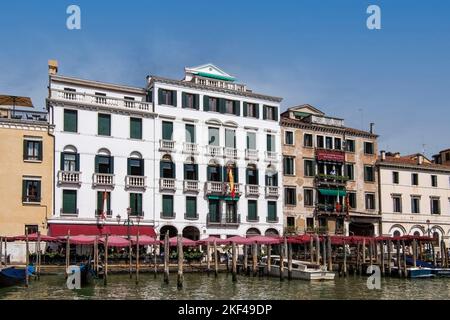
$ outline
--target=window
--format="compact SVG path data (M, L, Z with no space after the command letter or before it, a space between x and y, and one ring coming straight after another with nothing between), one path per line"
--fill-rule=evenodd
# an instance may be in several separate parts
M439 197L430 197L431 207L430 205L431 210L431 214L440 214L440 201Z
M277 215L277 202L273 201L268 201L268 221L272 222L276 222L278 220Z
M162 123L162 138L163 140L172 141L173 137L173 124L172 122L164 121Z
M77 206L77 191L75 190L63 190L63 201L62 214L71 214L73 215L78 213Z
M257 200L248 200L248 220L251 221L258 221L258 215L257 204Z
M374 154L374 144L370 142L364 142L364 153L367 154L371 155Z
M294 158L292 157L284 157L283 161L283 165L284 175L295 175L294 166Z
M393 212L397 213L401 213L402 211L402 200L401 195L394 195L392 196L393 202Z
M313 138L312 134L304 134L304 147L313 147Z
M185 141L189 143L194 143L196 142L195 129L195 125L190 124L186 124L185 127Z
M259 104L249 103L244 102L244 108L243 112L245 117L248 117L259 118Z
M138 176L144 176L144 161L143 159L133 158L128 158L127 161L128 162L127 169L127 175Z
M225 129L225 147L228 148L236 148L236 137L235 130L229 129Z
M375 210L375 194L373 193L366 193L365 196L365 202L366 210Z
M199 96L198 94L194 94L182 92L182 108L193 109L199 109Z
M111 204L111 192L97 191L97 203L96 216L100 216L104 211L107 217L112 215ZM106 199L106 207L104 207L104 196Z
M314 204L313 194L313 190L311 189L304 189L304 205L307 206L313 206Z
M79 155L76 153L63 152L62 151L61 156L60 170L65 171L79 171Z
M131 117L130 120L130 138L133 139L142 139L142 119L140 118L135 118Z
M346 195L348 196L348 204L351 209L356 209L357 207L357 202L356 193L354 192L350 192Z
M66 92L62 93L64 94L64 99L73 100L77 99L76 98L76 89L65 87L64 90Z
M225 100L225 113L232 114L234 114L234 104L232 100Z
M105 93L95 92L95 95L96 103L101 104L105 104L107 103L106 98L107 95Z
M195 197L187 196L186 199L186 218L189 219L195 219L198 217L197 212L197 198Z
M294 145L293 132L291 131L285 131L285 144L288 145Z
M446 161L450 161L450 152L447 152L445 155L445 157Z
M314 219L312 218L306 218L306 225L308 230L312 230L314 227Z
M411 213L420 213L420 197L414 196L412 196L411 199Z
M191 180L195 181L198 180L197 171L197 164L184 164L184 180Z
M364 181L367 182L373 182L375 181L374 172L374 167L370 166L364 166Z
M325 140L326 145L326 149L332 149L333 147L333 138L331 137L326 137Z
M255 132L247 132L247 149L252 150L256 150L256 136Z
M65 109L64 112L64 131L67 132L77 132L77 111L75 110L71 110Z
M176 96L177 92L175 91L163 89L160 88L159 91L159 95L158 100L160 105L170 105L175 106L177 105Z
M171 179L175 179L176 175L175 174L175 164L170 160L172 159L164 159L160 161L160 178Z
M417 173L412 173L411 176L411 184L414 185L418 185L419 183L419 178Z
M334 149L339 150L343 149L342 148L342 146L341 141L343 141L339 138L334 138Z
M255 167L251 166L249 166L246 170L246 175L247 179L246 183L250 185L259 185L258 171Z
M350 181L354 181L354 164L345 164L345 175Z
M323 136L319 136L319 134L316 138L317 141L316 142L317 146L315 147L320 148L324 148L324 138Z
M437 180L437 176L435 175L431 175L431 183L432 187L437 187L438 185Z
M96 155L95 158L95 173L112 174L114 173L114 158L109 156Z
M42 159L43 152L42 147L42 141L38 140L24 140L24 149L23 158L24 160L28 160L41 161Z
M25 225L25 234L29 234L28 235L32 234L36 234L38 231L38 225Z
M266 186L278 186L278 174L273 172L272 170L267 170L266 173L265 178Z
M286 187L285 190L284 194L285 198L285 205L295 206L296 204L296 188L294 187Z
M219 200L215 200L211 199L209 201L209 215L208 220L211 222L220 222L221 220L221 204Z
M395 184L399 184L399 172L393 171L392 174L392 183Z
M219 105L218 98L206 96L204 96L204 107L203 105L204 111L208 111L219 112Z
M263 119L266 120L271 120L278 121L278 109L277 107L269 106L264 106L263 109Z
M126 107L134 107L134 103L135 99L134 97L124 96L125 104Z
M347 139L345 142L345 150L348 152L355 152L355 141L353 140Z
M106 136L110 136L111 134L111 115L107 114L103 114L99 113L98 116L98 135Z
M269 134L267 134L267 151L271 152L275 152L276 147L275 144L275 135Z
M314 165L314 161L312 160L304 160L304 176L307 177L311 177L315 175Z
M41 200L41 181L39 180L23 180L23 184L22 201L25 203L39 203Z
M222 171L220 166L216 165L218 166L209 165L207 168L207 181L222 181L221 172Z
M130 193L130 205L131 211L130 215L133 216L143 216L142 205L142 194L140 193Z
M287 217L286 219L286 223L288 228L294 228L295 226L295 217Z
M210 127L208 129L208 144L210 145L217 146L221 145L219 143L219 130L218 128Z

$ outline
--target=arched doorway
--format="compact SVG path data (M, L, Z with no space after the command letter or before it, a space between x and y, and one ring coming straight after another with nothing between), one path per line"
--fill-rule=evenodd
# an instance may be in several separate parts
M160 240L164 240L165 236L167 231L169 231L169 236L170 238L178 235L178 230L173 226L167 225L162 227L161 226L160 233Z
M197 227L189 226L183 229L183 234L182 232L183 237L196 241L200 239L200 232Z
M395 230L393 234L393 237L400 237L401 236L401 232L399 230Z
M261 231L260 233L259 229L255 228L249 228L246 233L246 236L249 237L254 236L261 235Z
M361 236L374 236L374 225L371 223L357 223L353 222L349 224L349 231L350 235Z
M278 236L279 234L279 233L276 229L270 228L265 231L265 236Z

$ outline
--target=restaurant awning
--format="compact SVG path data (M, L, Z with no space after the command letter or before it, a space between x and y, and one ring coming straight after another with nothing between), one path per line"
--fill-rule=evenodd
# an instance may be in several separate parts
M346 192L345 190L335 189L319 189L319 191L322 195L331 196L346 196Z
M85 235L107 235L128 236L128 226L120 225L107 225L100 227L95 224L57 224L49 224L49 235L56 237L61 236L65 236L70 232L70 236ZM154 228L151 226L140 225L139 227L135 225L129 227L129 233L133 236L137 235L139 229L139 234L143 236L144 235L151 237L155 237L156 235Z

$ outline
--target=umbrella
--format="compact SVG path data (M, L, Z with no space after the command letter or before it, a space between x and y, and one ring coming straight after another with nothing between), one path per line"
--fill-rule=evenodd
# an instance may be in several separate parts
M129 246L129 242L128 240L118 236L109 236L108 239L108 246L113 247L127 247ZM102 243L105 243L106 241L106 237L102 237L99 241Z
M196 241L186 238L182 237L181 239L183 247L184 246L195 246L197 244ZM169 239L169 245L172 246L177 246L177 238L176 236Z
M141 235L143 236L139 236L139 244L142 245L146 245L161 244L161 241L158 240L152 237L145 235ZM134 246L137 242L137 236L131 236L130 238L132 242L132 243Z
M227 239L222 239L217 237L211 236L207 237L209 238L202 239L196 242L198 243L196 244L200 244L205 245L208 243L213 244L215 240L217 245L228 244L229 242L229 240Z
M248 244L252 244L253 242L250 238L246 238L239 236L234 236L227 239L227 241L231 243L247 245Z
M253 236L246 238L252 241L253 243L269 245L267 244L278 244L283 240L280 238L270 237L266 236L256 235L257 236Z
M45 235L40 235L40 241L47 242L58 241L58 239L57 238ZM28 241L38 241L38 235L37 233L33 233L28 235ZM12 237L13 240L18 241L26 241L26 235L22 235L18 236Z
M0 95L0 105L14 106L12 107L18 106L29 107L33 107L32 103L31 98L27 97L11 96L7 95Z
M87 235L78 235L74 236L70 236L69 241L70 244L81 245L87 245L94 244L95 242L95 236ZM67 236L59 236L58 239L63 242L67 240Z

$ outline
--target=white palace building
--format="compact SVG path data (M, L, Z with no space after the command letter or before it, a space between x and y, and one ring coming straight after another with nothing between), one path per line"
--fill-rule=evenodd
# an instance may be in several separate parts
M283 228L280 130L279 113L281 98L255 93L242 84L236 83L235 78L211 64L186 69L182 81L148 75L145 88L140 88L80 79L58 75L56 61L49 61L49 93L47 104L51 123L55 126L55 167L54 214L48 221L50 235L57 236L69 234L135 234L138 227L141 234L162 235L169 231L171 236L179 234L195 240L213 235L224 237L237 235L258 234L266 235L282 233ZM105 213L106 219L99 218Z

